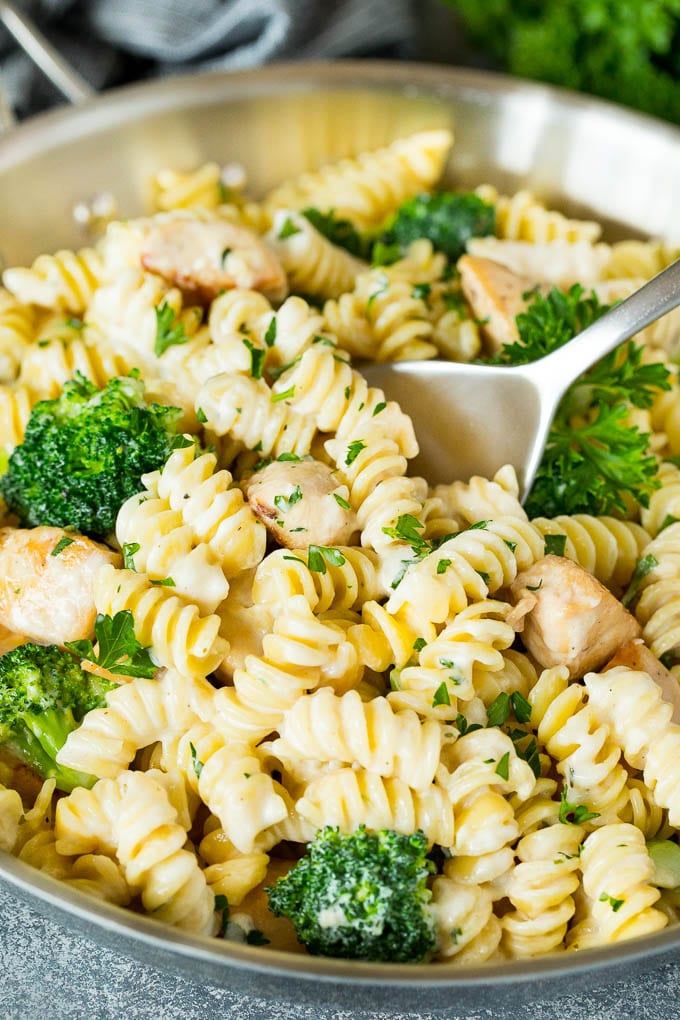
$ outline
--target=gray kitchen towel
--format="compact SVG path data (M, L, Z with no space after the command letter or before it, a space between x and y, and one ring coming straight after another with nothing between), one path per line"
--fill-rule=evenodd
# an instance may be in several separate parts
M327 58L345 56L412 56L416 0L19 0L18 5L25 10L51 41L96 89L137 79L186 73L201 69L239 69L274 60ZM58 102L58 95L18 49L6 30L0 25L0 75L10 103L20 117Z

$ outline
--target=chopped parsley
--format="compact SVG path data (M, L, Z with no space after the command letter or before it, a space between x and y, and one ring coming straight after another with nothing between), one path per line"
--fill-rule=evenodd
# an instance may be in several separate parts
M56 544L51 551L50 555L54 557L58 556L64 549L74 542L74 539L64 535L59 540Z
M339 567L345 564L346 560L339 550L331 547L326 547L315 545L310 545L308 551L308 567L311 571L326 574L326 564Z
M155 356L160 357L170 346L185 344L189 339L182 323L176 321L174 309L164 301L160 306L155 306L156 322L156 332L154 348Z
M114 674L151 679L155 677L157 667L151 659L148 648L144 648L135 636L133 614L128 610L123 610L112 616L98 614L95 623L95 639L97 643L97 653L91 640L85 639L65 643L65 647L81 659L86 659Z
M294 505L302 500L303 495L299 485L296 485L288 496L280 495L276 495L273 501L276 508L282 513L287 513Z

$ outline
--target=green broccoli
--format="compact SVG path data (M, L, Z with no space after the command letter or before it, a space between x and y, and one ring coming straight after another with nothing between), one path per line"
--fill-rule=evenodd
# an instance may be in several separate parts
M24 526L49 525L74 528L92 538L104 538L113 530L118 511L125 500L140 490L141 474L160 468L172 451L181 409L146 403L144 399L144 385L137 375L113 379L101 390L78 372L74 379L66 383L59 398L38 403L31 414L23 442L11 453L7 471L0 479L0 493Z
M330 825L318 833L305 856L268 890L270 908L275 915L290 917L300 940L312 954L375 961L414 962L422 960L435 946L434 924L428 908L430 893L427 882L435 867L427 856L427 839L421 831L406 836L386 829L370 835L362 825L353 834L343 834Z
M464 252L467 240L473 237L493 234L495 227L495 207L473 193L440 192L433 194L422 194L410 199L401 205L392 219L386 224L382 234L374 246L373 261L385 264L399 258L413 241L422 238L428 238L435 249L442 252L454 263Z
M513 74L592 93L680 123L680 3L676 0L544 0L540 4L533 0L449 0L459 11L472 41Z
M311 207L303 210L303 214L315 229L335 245L343 248L358 258L367 259L370 253L370 240L360 234L352 223L346 219L336 218L333 211L323 212L318 209Z
M69 733L76 729L85 714L92 709L105 706L105 693L117 686L109 681L83 671L77 659L70 653L54 645L45 646L28 643L18 647L0 657L0 743L31 767L44 779L54 778L59 789L68 792L77 786L91 786L96 778L58 765L56 758Z

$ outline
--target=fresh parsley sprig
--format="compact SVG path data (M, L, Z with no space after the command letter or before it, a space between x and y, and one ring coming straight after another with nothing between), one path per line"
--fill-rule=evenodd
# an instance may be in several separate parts
M134 622L132 614L129 610L123 610L112 616L98 614L95 623L96 652L93 642L89 639L66 642L65 647L79 658L87 660L107 670L113 674L151 679L155 676L157 668L150 656L148 648L143 647L134 635Z

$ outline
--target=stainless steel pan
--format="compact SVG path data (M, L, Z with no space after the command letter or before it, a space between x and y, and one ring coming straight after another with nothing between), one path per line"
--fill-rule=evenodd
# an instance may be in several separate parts
M257 192L288 175L428 127L452 124L457 138L447 177L462 186L489 180L505 190L527 185L551 203L604 220L611 237L653 234L680 241L680 130L616 107L546 87L475 72L405 64L339 63L331 65L278 66L247 73L208 75L129 88L35 119L0 139L0 248L7 263L25 263L41 252L86 241L71 214L74 204L104 189L117 195L122 215L136 215L146 207L148 176L161 165L189 169L206 159L242 161ZM320 1003L328 1009L377 1008L406 1012L507 1006L548 994L573 993L677 956L680 949L680 927L611 948L466 970L440 965L396 967L295 956L186 935L112 906L97 903L2 854L0 876L35 907L117 949L150 963L257 995Z

